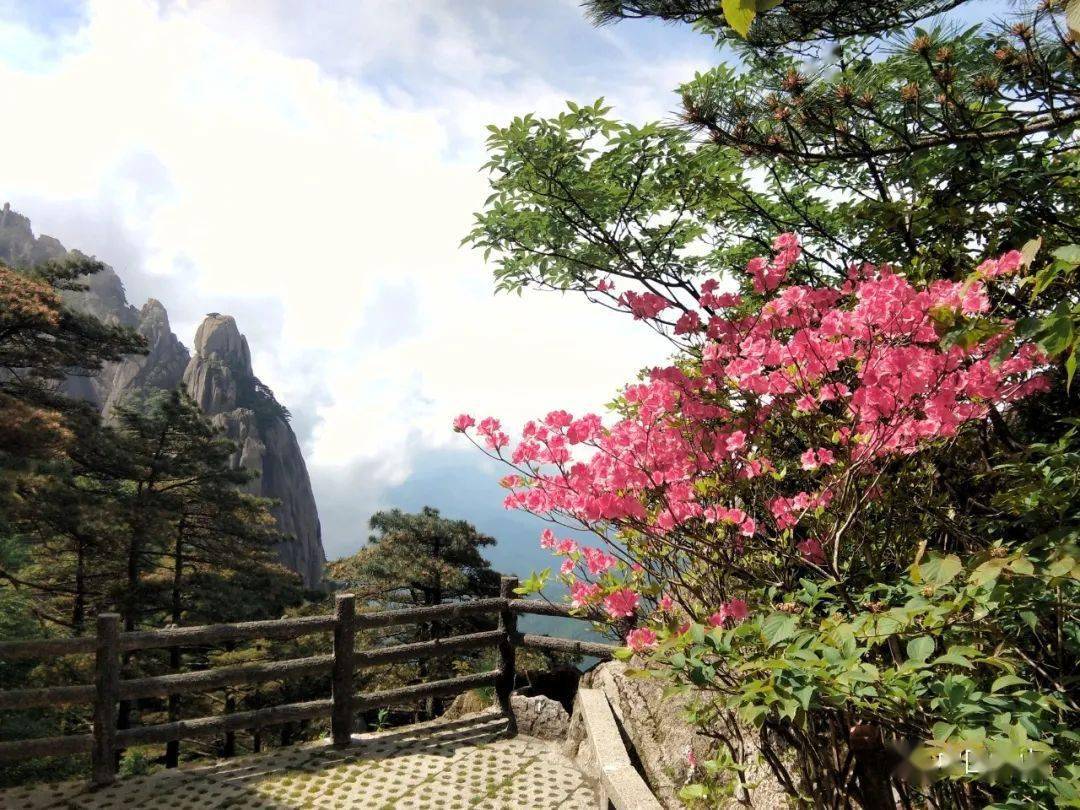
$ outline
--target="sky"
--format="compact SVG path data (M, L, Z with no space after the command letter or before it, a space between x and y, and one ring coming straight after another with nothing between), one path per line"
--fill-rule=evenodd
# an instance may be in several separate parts
M525 113L556 114L567 100L607 98L619 116L637 122L672 116L678 105L672 89L717 59L708 41L686 28L642 22L598 29L588 24L575 0L354 0L350 2L87 0L0 0L0 100L8 121L0 157L0 195L44 232L115 267L136 307L152 296L166 304L176 335L188 346L206 312L232 313L250 341L255 372L290 410L311 474L329 558L353 552L365 540L367 518L379 507L433 505L498 537L495 566L525 574L536 562L537 521L503 512L497 479L503 472L449 429L458 412L497 415L512 427L555 408L597 410L640 369L663 361L668 347L642 326L576 299L550 294L494 295L491 272L478 253L458 245L488 192L483 173L485 127Z
M595 412L641 369L664 361L668 346L641 325L571 297L540 293L494 296L491 272L478 253L459 245L488 192L483 173L485 127L527 113L556 114L567 100L591 101L603 95L627 121L670 119L678 108L674 87L719 59L708 40L685 27L638 21L596 29L573 0L37 0L0 0L0 101L8 119L0 159L0 195L44 232L115 267L136 307L152 296L166 304L175 333L188 345L206 312L232 313L251 344L255 372L289 409L309 467L330 559L355 551L366 538L366 521L377 508L432 505L495 536L500 544L490 555L497 568L522 574L545 561L536 547L539 521L502 510L501 470L449 429L458 412L500 416L510 427L556 408ZM1002 0L965 5L962 23L1003 9Z

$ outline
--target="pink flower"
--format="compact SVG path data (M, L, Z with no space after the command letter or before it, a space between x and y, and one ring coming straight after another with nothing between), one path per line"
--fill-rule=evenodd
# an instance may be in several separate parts
M652 630L645 627L641 627L630 631L626 637L627 646L636 653L644 652L655 647L657 643L657 634Z
M818 449L807 449L800 457L801 465L804 470L815 470L820 467L827 466L833 463L835 459L833 452L825 447Z
M988 259L978 266L976 273L980 276L987 279L1014 274L1023 265L1023 255L1020 251L1012 250L997 259Z
M577 608L583 607L595 599L598 595L600 591L600 585L593 583L588 583L580 580L576 580L571 587L571 603L572 607Z
M729 435L725 441L725 446L728 451L734 453L741 451L746 445L746 435L744 431L740 430L736 430Z
M694 750L691 748L688 749L686 757L689 768L692 770L696 769L698 765L698 761L695 754Z
M602 424L599 416L594 414L588 414L571 423L567 430L566 434L568 441L572 444L577 444L598 438L602 430Z
M635 542L626 566L638 571L652 549L669 550L674 540L705 544L714 542L717 527L732 551L747 545L745 538L817 522L817 512L829 510L840 483L833 466L841 464L866 486L882 466L987 418L991 408L1005 408L1047 386L1048 359L1005 320L999 333L963 345L943 346L938 334L939 314L989 312L988 280L1021 271L1024 257L1014 251L985 262L973 279L918 282L889 266L852 263L840 284L794 283L788 276L803 254L795 234L779 234L770 254L749 261L743 287L753 287L758 295L721 294L715 278L703 282L697 308L679 310L680 329L695 348L626 387L616 416L605 424L593 413L576 419L559 409L526 424L508 459L515 467L504 500L505 506L634 535ZM563 570L586 569L594 580L616 567L609 554L544 535L540 544L567 558ZM625 292L620 299L637 317L654 319L677 303L650 292ZM811 416L799 421L809 449L784 456L784 444L768 438L788 431L793 410ZM481 421L476 438L502 456L509 440L495 419ZM604 601L614 616L632 615L637 609L637 595L625 586ZM715 609L711 620L727 626L749 615L745 603L734 600ZM806 491L778 471L800 464L820 481ZM805 540L801 533L796 552L810 563L825 557L822 541ZM462 413L454 429L472 428L474 420Z
M576 563L572 557L569 557L560 564L560 574L565 575L570 574L574 570Z
M729 601L726 606L727 616L736 622L740 622L744 620L749 616L749 612L747 604L744 600L736 598Z
M540 548L551 550L555 548L558 541L552 530L546 529L541 533L540 540Z
M659 609L666 613L670 613L674 607L672 596L664 594L660 599L658 603Z
M628 291L618 298L620 304L629 309L637 320L654 318L666 309L670 308L672 304L669 300L660 295L651 292L639 293Z
M623 587L614 591L604 598L604 608L611 618L621 618L633 616L639 600L639 595L630 588Z
M826 562L824 551L820 541L816 538L808 538L797 544L797 548L804 559L813 564L822 565Z
M573 420L572 415L564 410L557 410L549 413L544 420L545 424L549 427L557 429L569 427Z
M501 423L496 419L492 417L486 417L478 424L478 431L485 439L485 443L488 449L497 450L505 446L509 443L509 436L501 430Z
M617 562L616 558L598 549L585 546L582 550L589 573L595 577L616 566Z
M559 555L568 555L573 554L579 551L579 546L573 539L563 539L558 541L555 547L555 553Z
M476 424L475 419L468 414L462 413L453 420L453 429L458 432L463 432Z
M746 602L740 599L733 599L721 606L720 609L708 617L707 622L710 626L722 626L729 618L734 623L742 622L749 614L748 608Z
M682 314L676 322L674 330L676 335L681 335L695 333L701 328L701 321L700 317L696 311L690 310Z

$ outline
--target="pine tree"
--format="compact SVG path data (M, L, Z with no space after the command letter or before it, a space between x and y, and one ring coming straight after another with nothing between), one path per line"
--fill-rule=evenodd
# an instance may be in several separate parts
M499 576L482 555L482 549L495 544L495 539L481 533L467 521L443 518L437 509L425 507L418 513L406 513L396 509L376 513L369 522L373 532L366 546L352 556L330 563L330 577L355 591L362 603L381 609L430 606L476 597L497 596L499 587ZM399 641L406 643L473 631L491 625L482 619L464 619L453 622L434 622L427 626L413 626L397 631ZM437 659L419 662L417 674L420 679L448 677L468 658L457 656L454 662ZM427 711L430 716L438 712L439 704L433 700L428 702Z

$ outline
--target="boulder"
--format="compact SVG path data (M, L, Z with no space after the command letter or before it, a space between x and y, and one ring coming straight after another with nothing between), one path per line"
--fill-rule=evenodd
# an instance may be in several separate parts
M566 738L570 721L570 716L560 703L550 698L540 695L531 697L515 694L511 696L511 706L519 733L544 740L563 742Z
M465 716L488 710L491 706L491 701L485 697L480 690L471 690L456 696L441 716L445 720L455 720Z

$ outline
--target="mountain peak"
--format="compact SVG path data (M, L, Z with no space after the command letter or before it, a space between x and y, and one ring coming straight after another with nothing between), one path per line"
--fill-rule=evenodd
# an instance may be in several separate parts
M218 360L230 368L247 376L252 374L250 353L246 339L240 332L233 316L216 313L209 313L197 330L194 343L195 351L201 358Z

